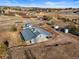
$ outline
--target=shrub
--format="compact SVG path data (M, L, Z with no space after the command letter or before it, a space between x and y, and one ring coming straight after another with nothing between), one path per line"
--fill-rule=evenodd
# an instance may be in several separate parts
M44 15L42 19L45 20L49 21L53 18L52 17Z
M73 24L69 25L65 28L68 28L75 32L75 31L78 32L79 32L79 26L77 26L77 27Z
M58 17L59 20L63 20L63 22L70 22L70 19L68 18L62 17Z
M12 32L17 31L16 25L15 27L14 25L12 26L11 27L10 31L14 31Z
M55 24L54 21L51 21L46 24L50 25L54 25Z
M0 55L1 55L6 51L7 47L5 44L0 44Z

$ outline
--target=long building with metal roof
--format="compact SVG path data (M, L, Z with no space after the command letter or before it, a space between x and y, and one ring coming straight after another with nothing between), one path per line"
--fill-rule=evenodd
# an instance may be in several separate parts
M38 27L33 27L32 25L28 25L28 23L21 32L22 36L23 37L25 41L29 41L33 43L36 43L39 39L40 41L42 37L43 38L47 39L45 38L52 36L50 35L52 34L47 31L43 29ZM43 41L44 39L41 40ZM38 37L39 37L39 38L38 39Z

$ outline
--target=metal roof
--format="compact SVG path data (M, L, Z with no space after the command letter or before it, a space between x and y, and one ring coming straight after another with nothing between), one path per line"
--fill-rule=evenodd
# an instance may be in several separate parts
M41 28L36 28L39 32L39 33L43 34L47 36L51 35L51 33Z
M29 28L26 29L21 32L21 33L25 40L30 40L34 38L35 38L35 36Z
M45 34L43 35L48 36L52 34L41 28L35 27L33 28L27 28L23 30L22 31L21 33L25 41L26 40L30 40L34 39L40 34Z

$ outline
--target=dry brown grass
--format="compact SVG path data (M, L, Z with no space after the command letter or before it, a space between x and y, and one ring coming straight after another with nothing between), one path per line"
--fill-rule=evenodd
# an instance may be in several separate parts
M10 38L9 43L10 46L9 47L21 45L23 44L22 39L21 40L19 32L9 32L8 34Z
M29 46L28 45L27 47L25 43L23 43L19 35L19 32L18 31L14 32L10 32L9 29L10 26L15 24L16 20L22 22L31 22L35 24L40 22L40 20L33 19L29 19L31 20L25 18L17 17L9 16L11 17L7 16L0 16L0 42L2 42L8 40L9 42L9 47L13 47L13 48L9 49L8 53L9 51L9 55L11 58L9 59L27 59L27 53L29 53L27 49L31 49L30 50L33 56L32 57L34 56L36 59L79 59L79 52L78 54L79 50L79 47L77 43L79 42L75 39L77 38L73 38L70 34L69 37L66 33L65 35L61 33L62 34L60 34L56 32L52 29L46 24L41 27L43 28L52 33L53 33L54 37L55 38L50 39L49 41L40 43L35 45ZM60 25L61 25L65 24L63 23L56 18L64 15L62 15L61 13L61 15L57 14L53 15L49 15L51 16L54 17L52 16L56 17L54 18L56 23L58 24L61 23ZM65 17L67 16L72 17L72 14L71 16L67 15L65 15L63 16ZM68 44L68 42L70 42L73 44ZM14 47L12 46L18 46L20 47ZM19 45L25 45L25 46L21 46ZM48 15L50 14L46 14ZM76 17L75 15L74 17ZM25 51L26 49L26 53ZM4 31L5 30L7 31Z

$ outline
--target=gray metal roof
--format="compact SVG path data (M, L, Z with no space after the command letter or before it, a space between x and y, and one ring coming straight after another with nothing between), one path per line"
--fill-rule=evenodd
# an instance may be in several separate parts
M25 40L30 40L34 38L35 38L35 36L29 28L24 30L21 32L21 33Z
M24 39L24 40L28 40L35 39L39 34L43 34L47 36L51 35L52 34L41 28L35 27L33 28L27 28L23 30L22 31L21 33Z
M47 36L51 35L51 33L41 28L36 28L40 33L46 35Z

